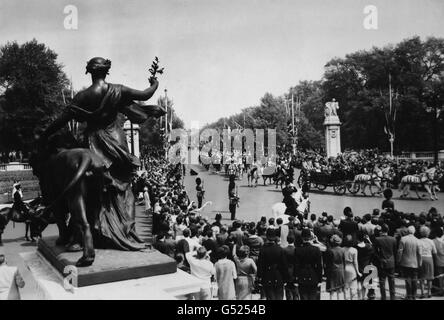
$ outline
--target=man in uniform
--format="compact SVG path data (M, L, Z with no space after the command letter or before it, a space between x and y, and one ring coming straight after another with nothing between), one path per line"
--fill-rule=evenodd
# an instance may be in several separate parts
M229 210L231 214L231 220L235 220L236 211L237 205L238 207L239 198L237 195L235 182L234 180L234 176L230 176L230 181L228 189L229 205Z

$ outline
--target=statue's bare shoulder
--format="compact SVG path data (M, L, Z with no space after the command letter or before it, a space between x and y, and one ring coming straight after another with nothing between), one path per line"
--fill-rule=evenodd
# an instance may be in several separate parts
M108 88L108 84L104 83L106 84L98 85L94 84L87 88L77 93L74 98L73 103L78 106L83 108L90 109L88 108L95 109L100 104L102 100L105 95Z

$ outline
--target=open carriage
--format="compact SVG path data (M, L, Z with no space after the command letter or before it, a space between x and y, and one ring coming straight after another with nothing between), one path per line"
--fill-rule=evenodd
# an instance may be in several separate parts
M329 187L333 187L334 192L339 195L344 195L351 181L353 181L353 175L345 171L341 170L334 170L330 172L322 171L323 172L314 171L309 171L311 172L302 171L298 179L298 184L301 186L306 183L310 186L310 189L314 188L322 191Z

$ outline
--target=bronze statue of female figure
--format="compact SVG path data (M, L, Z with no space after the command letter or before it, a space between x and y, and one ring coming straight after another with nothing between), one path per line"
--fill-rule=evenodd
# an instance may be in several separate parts
M111 61L96 56L87 63L86 72L91 74L92 85L75 96L72 103L64 111L43 133L40 140L44 140L66 125L72 119L86 123L85 135L85 153L92 153L92 157L102 162L106 178L101 193L96 195L94 199L100 203L91 204L91 195L83 197L81 194L73 198L65 197L65 201L75 201L80 212L77 216L83 235L84 256L78 263L78 267L92 264L94 257L93 241L95 247L113 248L123 250L140 250L146 246L136 234L134 221L135 209L134 196L131 189L131 182L133 173L140 165L140 160L129 152L125 135L118 117L119 113L126 115L132 122L142 123L150 116L159 117L166 113L161 107L153 105L139 105L133 101L145 101L152 97L158 87L158 83L154 75L150 80L150 87L144 90L137 90L118 84L107 83L105 79L111 66ZM58 196L54 195L47 203L51 203ZM87 192L85 188L78 189L78 193Z

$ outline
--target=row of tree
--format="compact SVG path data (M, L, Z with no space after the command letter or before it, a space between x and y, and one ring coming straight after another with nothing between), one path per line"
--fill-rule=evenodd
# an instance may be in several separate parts
M292 133L289 129L291 118L288 101L292 97L299 97L302 101L297 123L298 148L307 149L321 149L324 143L324 104L334 98L339 102L340 108L338 114L343 124L341 130L342 147L347 149L378 148L386 151L390 151L389 136L394 133L395 153L403 151L422 151L444 148L444 133L441 112L444 101L444 39L430 38L423 41L417 36L394 45L351 53L342 58L334 58L326 64L323 78L318 81L303 81L291 88L284 95L276 97L267 92L261 99L259 105L243 109L241 113L210 123L208 127L221 129L227 127L265 128L269 127L277 129L277 141L280 145L292 142Z
M57 62L57 54L46 46L35 39L20 45L16 42L10 42L0 47L0 152L8 152L14 150L20 150L25 153L32 150L35 139L35 130L47 126L49 122L55 118L71 100L72 89L66 75L63 71L63 65ZM157 146L163 145L164 139L162 132L163 124L161 125L159 120L151 119L141 127L141 144L153 144ZM169 111L169 117L174 120L168 123L173 127L183 127L183 122L175 113L171 105ZM75 128L79 124L72 124Z

